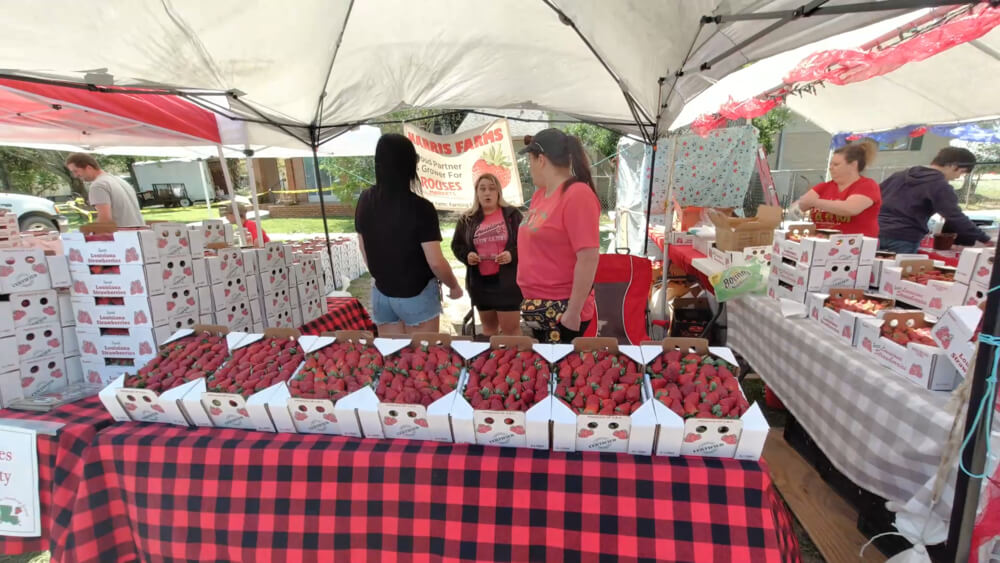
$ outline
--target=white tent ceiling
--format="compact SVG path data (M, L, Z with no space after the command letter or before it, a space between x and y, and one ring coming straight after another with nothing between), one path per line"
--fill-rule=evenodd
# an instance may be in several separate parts
M815 93L787 97L787 106L830 133L878 131L914 124L933 124L986 119L1000 115L1000 32L1000 27L979 39L956 46L922 61L909 63L885 75L843 86L829 84L817 89ZM811 54L825 50L857 48L885 35L928 12L921 10L829 38L765 59L729 75L702 93L684 108L670 128L675 129L688 125L700 115L716 113L730 97L737 101L746 100L779 86L788 73Z
M898 10L796 19L701 71L697 68L774 24L774 19L700 24L703 15L765 12L798 8L804 0L623 0L613 3L596 0L423 0L338 1L313 0L279 3L262 0L111 0L100 2L53 0L45 2L15 2L4 5L4 31L0 39L0 74L38 76L87 83L86 72L105 69L118 85L149 85L216 92L237 91L241 102L233 104L239 115L285 122L282 131L308 142L308 124L333 126L360 122L405 107L445 108L518 107L557 111L635 131L637 121L651 134L655 123L663 133L685 103L720 78L750 62L902 12ZM824 6L841 6L857 0L829 0ZM675 80L675 71L686 69L685 75ZM323 91L322 112L317 111Z

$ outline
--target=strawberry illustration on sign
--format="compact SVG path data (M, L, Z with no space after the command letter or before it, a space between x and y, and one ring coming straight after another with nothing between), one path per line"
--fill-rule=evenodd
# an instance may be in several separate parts
M473 165L472 171L474 176L477 177L487 173L492 174L499 180L501 189L505 187L509 184L511 177L511 167L512 165L510 160L499 145L495 145L484 151L480 157Z

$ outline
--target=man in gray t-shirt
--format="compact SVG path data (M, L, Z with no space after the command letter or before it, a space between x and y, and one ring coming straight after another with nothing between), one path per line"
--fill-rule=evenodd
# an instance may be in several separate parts
M121 227L145 226L145 222L141 214L135 190L125 181L102 170L96 160L92 156L82 153L73 153L67 159L65 165L74 176L85 182L89 182L88 198L89 204L95 207L98 213L97 222L108 223L112 222Z

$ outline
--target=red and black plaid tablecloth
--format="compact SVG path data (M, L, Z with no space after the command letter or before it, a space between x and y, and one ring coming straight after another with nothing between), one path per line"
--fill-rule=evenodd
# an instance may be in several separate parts
M798 548L785 507L775 492L763 463L705 458L655 458L596 453L578 454L407 441L393 441L124 424L100 432L87 460L62 561L190 560L213 561L476 561L798 561Z
M64 423L57 436L39 435L37 441L39 488L42 534L37 538L25 538L0 536L0 554L17 554L44 551L56 547L69 522L83 467L83 456L99 430L111 424L112 420L96 397L65 405L48 413L25 412L8 409L0 410L0 417L5 418L45 420Z
M368 314L358 299L351 297L344 298L327 298L328 312L324 315L304 325L299 329L302 334L313 335L318 335L324 332L342 330L362 330L375 331L375 326Z

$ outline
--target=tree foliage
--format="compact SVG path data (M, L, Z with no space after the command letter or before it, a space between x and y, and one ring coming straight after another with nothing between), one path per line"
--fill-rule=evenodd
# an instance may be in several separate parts
M608 129L586 123L576 123L565 126L564 131L569 134L578 137L589 152L598 156L603 159L617 154L617 147L621 135Z
M72 193L82 197L86 195L85 188L82 182L71 175L64 163L70 152L41 150L17 147L0 147L0 190L7 192L22 193L33 195L40 195L69 184ZM94 155L103 170L115 175L130 175L135 182L133 165L139 161L160 159L125 156Z

